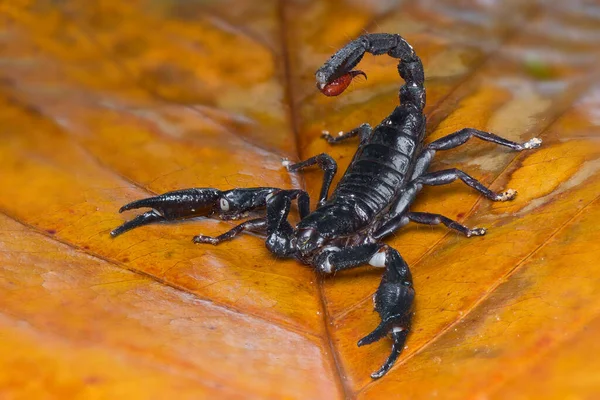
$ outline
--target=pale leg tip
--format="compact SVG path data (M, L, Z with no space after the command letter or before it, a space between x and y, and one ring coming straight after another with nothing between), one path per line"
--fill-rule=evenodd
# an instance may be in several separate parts
M517 191L513 189L509 189L504 192L501 193L497 196L496 201L508 201L512 200L516 197L517 193Z
M542 139L538 138L533 138L526 142L522 145L524 149L534 149L540 147L542 143Z
M282 166L289 170L289 166L293 163L286 158L282 158L281 165L282 163Z
M486 228L480 228L476 227L472 229L471 229L469 233L468 237L475 236L483 236L485 235L487 231Z

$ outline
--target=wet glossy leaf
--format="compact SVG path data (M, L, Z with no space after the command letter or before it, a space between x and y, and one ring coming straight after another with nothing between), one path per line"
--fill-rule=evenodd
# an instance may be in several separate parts
M599 394L598 361L600 329L599 252L600 85L599 70L600 8L585 2L452 1L278 2L139 0L135 1L15 0L0 3L0 193L0 393L8 398L190 398L396 398L596 398ZM358 349L355 342L378 323L370 301L382 272L368 267L322 279L297 262L272 258L259 237L248 235L216 247L195 245L190 240L196 233L215 234L231 227L229 222L205 220L143 227L113 240L107 233L134 213L117 214L118 207L132 200L185 187L307 186L314 200L320 184L320 171L291 176L281 168L280 158L302 159L326 151L345 169L357 143L329 146L319 138L322 130L345 131L365 122L376 124L396 105L400 82L392 59L367 57L360 66L370 75L339 98L324 98L314 88L314 71L334 50L364 32L401 32L423 59L427 75L429 141L470 125L520 142L536 135L545 141L542 149L520 154L476 141L438 156L433 169L461 167L497 191L508 186L520 192L514 202L492 204L458 183L424 190L413 209L441 213L469 225L489 227L486 237L467 239L441 228L408 226L387 242L402 252L412 269L418 296L412 333L400 361L385 378L373 382L368 375L385 359L391 343L384 341Z

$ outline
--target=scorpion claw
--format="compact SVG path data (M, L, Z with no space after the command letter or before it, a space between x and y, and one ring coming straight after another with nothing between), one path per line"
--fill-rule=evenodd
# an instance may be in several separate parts
M381 322L373 331L358 342L358 346L374 343L389 333L393 341L392 350L386 361L380 369L371 375L374 379L379 378L389 371L397 359L403 348L410 329L410 323L412 315L411 309L414 298L414 290L412 286L412 279L406 263L395 249L388 249L385 254L386 271L374 297L375 309L380 316Z
M265 207L267 200L279 189L266 187L242 189L235 189L224 191L212 188L194 188L168 192L161 195L134 201L123 206L119 211L123 212L129 210L147 207L153 209L135 217L113 230L110 234L115 237L129 230L156 222L165 221L170 221L189 218L217 216L224 220L233 220L247 216L248 211ZM199 235L193 240L197 243L208 243L217 244L221 241L216 238L203 237Z
M158 201L157 201L159 196L155 196L157 197L152 197L138 200L131 202L123 206L119 209L119 213L123 213L124 211L146 207L153 208L157 205Z
M382 321L378 327L368 335L358 341L358 347L373 343L383 338L389 330L393 343L391 352L387 359L380 369L370 375L374 379L378 379L387 373L394 364L404 348L404 344L409 332L409 328L399 327L393 327L390 331L389 328L390 324Z
M369 334L358 341L357 346L360 347L366 345L371 344L381 339L386 335L388 331L387 326L384 322L381 322L378 327L377 327Z
M130 230L140 226L149 224L153 222L164 220L164 217L160 213L155 210L151 210L140 215L131 220L124 223L111 231L110 234L113 238L122 234ZM121 212L127 210L124 206L120 211Z
M124 223L110 232L111 237L115 237L134 228L160 221L166 221L197 216L207 216L213 213L215 208L215 204L222 192L216 189L208 188L199 188L197 189L187 189L169 192L164 194L134 201L122 206L119 211L121 213L129 210L141 208L151 208L152 210L139 215L133 219Z
M408 333L408 329L398 328L394 328L391 334L393 341L392 350L390 354L384 364L376 371L371 374L371 378L376 379L380 378L386 374L391 368L395 363L398 357L404 348L404 344L406 340Z

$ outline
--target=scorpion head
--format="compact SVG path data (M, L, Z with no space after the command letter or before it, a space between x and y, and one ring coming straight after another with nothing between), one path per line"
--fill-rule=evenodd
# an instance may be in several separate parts
M296 235L296 248L302 258L306 258L310 257L314 255L315 251L322 247L326 240L327 239L314 228L311 227L301 228L302 229L297 230Z

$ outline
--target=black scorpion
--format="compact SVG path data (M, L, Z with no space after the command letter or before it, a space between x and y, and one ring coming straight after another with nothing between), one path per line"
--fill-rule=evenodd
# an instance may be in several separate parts
M324 139L333 144L358 135L360 143L352 161L331 196L327 197L338 164L324 153L295 164L283 161L289 171L297 171L316 164L324 170L324 178L316 210L310 212L308 193L299 189L288 190L271 187L241 188L223 191L212 188L184 189L129 203L121 208L119 212L144 207L152 209L123 224L110 233L114 237L131 229L154 222L202 216L216 216L222 219L236 219L258 209L266 209L266 216L248 220L217 237L200 235L193 238L195 243L218 244L248 230L266 235L266 247L277 256L297 259L325 274L357 267L365 264L385 268L381 282L374 296L375 310L380 314L381 322L370 334L358 341L358 346L374 343L389 334L393 340L391 353L380 369L371 375L374 379L383 376L393 365L401 352L410 329L413 301L415 293L409 268L398 251L380 241L409 222L433 225L442 224L468 237L485 235L484 228L469 228L443 215L410 211L409 207L424 185L444 185L459 179L492 201L506 201L514 198L516 191L494 192L463 171L456 169L426 172L436 151L452 149L475 137L520 151L539 147L542 141L536 138L520 144L483 131L466 128L424 146L426 117L423 113L425 102L424 73L421 61L409 44L398 34L367 34L349 43L330 58L316 73L317 86L325 95L334 96L343 92L354 77L365 73L354 69L366 52L376 55L386 54L399 60L398 70L405 83L399 90L400 105L373 130L367 123L335 138L324 131ZM291 205L295 199L301 220L294 228L287 220Z

